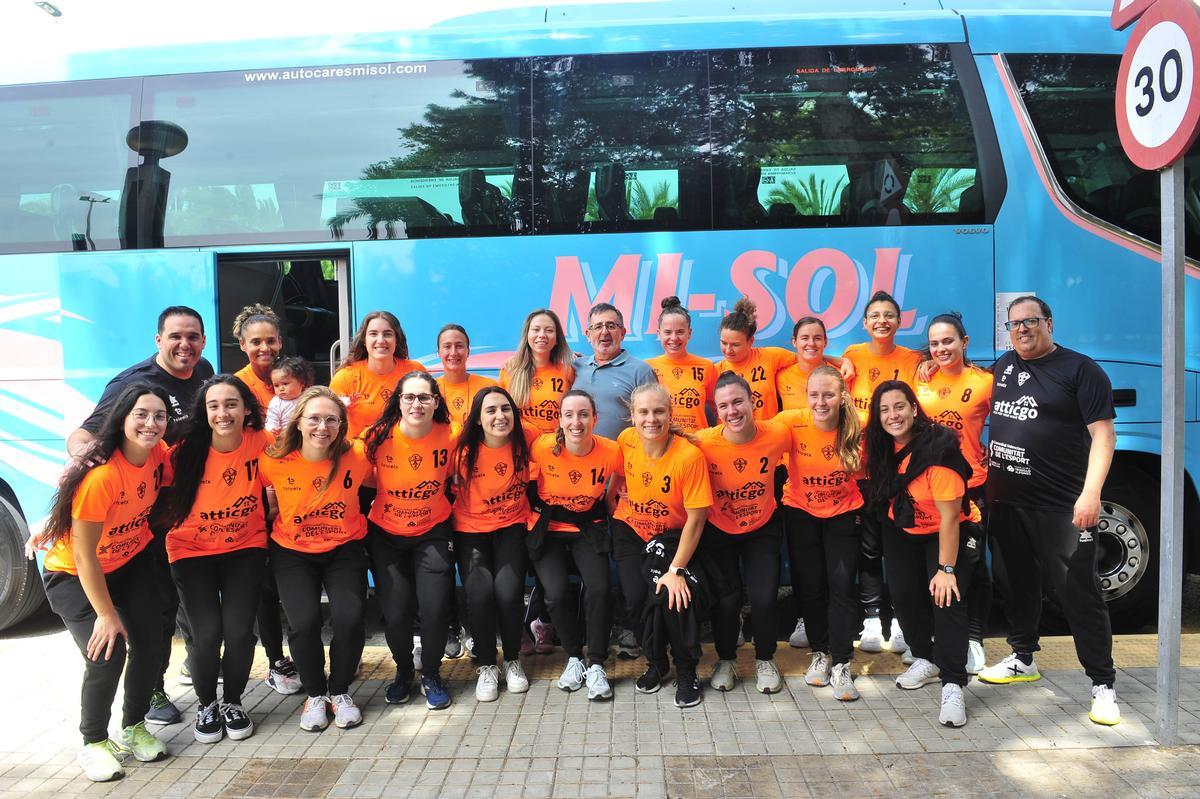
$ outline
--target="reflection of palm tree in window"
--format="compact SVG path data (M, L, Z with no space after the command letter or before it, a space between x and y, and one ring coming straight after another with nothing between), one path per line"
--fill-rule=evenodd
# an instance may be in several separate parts
M906 207L914 213L932 214L937 213L950 213L958 210L960 196L964 190L975 184L975 169L948 168L922 168L917 170L909 182L903 200Z
M841 194L846 181L845 177L840 175L831 186L824 178L818 179L815 174L809 174L806 181L798 183L790 180L784 180L770 191L767 197L768 205L781 204L789 204L796 209L797 214L804 216L834 216L840 213L840 204Z
M667 207L677 208L679 199L672 190L669 181L665 180L655 184L648 190L645 185L635 180L628 180L625 187L626 203L630 219L641 220L653 220L656 208ZM586 220L600 220L600 212L594 185L589 191L587 203Z

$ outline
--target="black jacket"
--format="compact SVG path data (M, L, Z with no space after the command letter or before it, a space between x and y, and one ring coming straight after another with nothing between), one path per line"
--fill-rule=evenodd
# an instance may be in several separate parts
M895 471L878 481L872 480L872 488L878 509L886 516L890 506L895 526L902 528L911 527L914 523L913 500L907 486L932 466L941 466L951 469L962 477L964 486L963 501L964 511L970 511L966 488L972 472L970 465L962 454L958 437L949 429L937 424L933 424L895 454L895 463L901 463L905 457L912 456L903 472Z

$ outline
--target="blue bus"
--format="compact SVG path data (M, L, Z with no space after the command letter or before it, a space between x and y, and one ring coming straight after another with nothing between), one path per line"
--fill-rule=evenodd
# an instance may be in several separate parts
M888 289L904 308L899 343L921 347L928 318L949 308L963 312L973 360L990 363L1008 343L999 323L1007 297L1033 292L1054 306L1059 340L1096 358L1111 376L1118 408L1118 453L1104 492L1100 578L1117 621L1153 619L1157 574L1160 390L1158 176L1135 168L1121 153L1114 122L1114 85L1125 34L1109 30L1109 1L877 0L736 4L672 0L660 3L554 7L478 14L421 30L77 54L56 69L0 90L0 628L29 614L41 599L36 568L21 558L21 541L41 523L64 458L64 438L87 414L111 375L148 355L157 311L175 303L199 308L211 337L205 354L219 370L234 371L246 362L229 333L232 317L246 303L265 302L285 320L287 348L329 371L359 318L376 307L393 311L404 323L414 357L434 366L435 332L446 321L464 324L474 341L472 369L493 371L513 348L526 311L543 305L559 312L574 348L584 349L581 320L593 302L612 301L629 319L628 347L641 358L657 354L656 311L663 296L679 295L697 320L693 350L716 358L719 317L744 293L759 307L759 344L788 346L793 319L816 313L830 328L832 354L865 337L859 321L872 290ZM1187 328L1187 548L1191 566L1200 565L1200 411L1200 325ZM1187 252L1200 259L1200 175L1195 147L1187 157ZM1200 268L1187 265L1187 318L1200 316Z

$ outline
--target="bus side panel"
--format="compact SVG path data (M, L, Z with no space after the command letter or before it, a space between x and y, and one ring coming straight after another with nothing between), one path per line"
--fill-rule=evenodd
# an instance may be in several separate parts
M755 344L791 348L793 320L811 314L822 316L830 332L829 354L839 354L848 343L865 340L862 319L868 297L878 288L895 294L903 311L899 344L923 348L928 319L952 307L962 312L969 330L992 330L992 228L980 225L963 228L947 226L736 231L417 241L355 243L352 258L356 317L380 307L396 312L405 326L413 356L436 365L435 335L443 324L456 321L466 326L472 338L472 369L497 369L515 348L525 314L543 306L559 313L574 351L590 351L581 329L590 305L605 300L623 311L629 331L625 346L640 359L662 353L655 333L662 298L677 294L693 314L692 352L719 360L718 325L740 295L746 294L757 304L759 329ZM984 333L970 354L984 361L991 357L990 333Z

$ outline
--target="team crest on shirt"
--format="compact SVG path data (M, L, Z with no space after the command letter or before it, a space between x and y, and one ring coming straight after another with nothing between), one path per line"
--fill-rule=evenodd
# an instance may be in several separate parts
M506 475L508 467L506 463L501 462L494 465L494 469L497 474L502 477Z
M414 471L418 470L423 460L422 456L415 453L408 458L408 462L410 466Z
M573 485L579 483L583 476L581 472L573 468L568 474L568 478Z
M453 406L456 411L460 411L464 404L464 398L460 396L459 397L455 397L452 403Z
M1027 372L1021 371L1018 375L1017 379L1019 387L1023 386L1025 382L1029 379L1031 375Z
M238 471L231 467L223 471L222 475L222 479L227 486L231 486L237 476L237 472Z
M938 390L938 395L939 399L946 399L950 395L951 391L949 387L943 387Z
M747 462L744 458L738 458L733 461L734 468L740 473L746 468Z
M872 384L877 381L880 375L880 370L877 368L871 368L869 371L869 380Z
M649 487L653 479L652 473L647 472L643 472L641 476L642 483L644 487Z
M835 454L835 448L831 445L826 445L822 447L821 452L822 456L828 461L832 460Z
M680 367L676 367L672 369L672 373L673 377L677 380L681 377L683 373L683 369L679 368Z
M393 393L393 389L385 387L381 389L379 395L382 400L387 401Z
M312 482L313 487L319 492L324 484L324 477L318 475Z
M143 499L145 495L146 491L146 483L143 481L138 484L136 491L139 499Z
M542 389L543 384L543 380L539 377L535 377L532 382L533 389L538 390Z

